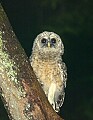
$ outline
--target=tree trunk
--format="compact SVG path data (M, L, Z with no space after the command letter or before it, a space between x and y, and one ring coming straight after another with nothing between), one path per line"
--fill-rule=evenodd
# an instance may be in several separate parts
M1 5L0 6L0 96L2 99L9 116L10 120L62 120L62 118L60 118L52 108L48 101L37 80L36 81L36 77L34 74L24 50L23 50L14 33L6 15Z

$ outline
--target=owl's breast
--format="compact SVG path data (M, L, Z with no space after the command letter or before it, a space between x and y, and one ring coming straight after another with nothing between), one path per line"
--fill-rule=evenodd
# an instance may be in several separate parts
M44 84L47 88L47 90L53 81L55 84L56 82L57 86L62 86L62 73L57 63L44 62L38 61L34 61L32 64L33 69L40 83Z

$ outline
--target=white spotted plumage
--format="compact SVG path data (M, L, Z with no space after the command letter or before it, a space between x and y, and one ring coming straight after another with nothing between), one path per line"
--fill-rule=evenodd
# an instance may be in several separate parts
M62 60L62 56L64 52L64 47L61 38L57 34L53 32L49 32L45 31L45 32L39 34L36 38L33 45L32 54L30 57L30 59L31 65L36 75L39 82L47 97L54 110L57 112L59 112L60 108L62 105L64 101L65 93L64 88L66 87L67 75L67 71L65 63Z

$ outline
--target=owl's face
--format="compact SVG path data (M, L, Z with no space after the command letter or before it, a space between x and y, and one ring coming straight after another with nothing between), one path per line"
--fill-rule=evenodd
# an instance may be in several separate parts
M33 49L33 50L37 51L40 55L49 57L54 56L55 57L59 55L62 55L64 52L64 47L60 37L58 36L60 35L58 35L53 32L49 32L45 31L45 32L39 34L36 38L34 42Z

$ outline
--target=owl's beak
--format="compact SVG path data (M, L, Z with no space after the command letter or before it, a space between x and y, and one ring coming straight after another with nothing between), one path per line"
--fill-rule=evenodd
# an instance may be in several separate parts
M50 45L51 46L49 41L48 41L47 45L50 49Z

